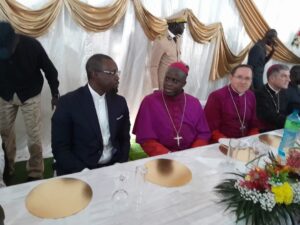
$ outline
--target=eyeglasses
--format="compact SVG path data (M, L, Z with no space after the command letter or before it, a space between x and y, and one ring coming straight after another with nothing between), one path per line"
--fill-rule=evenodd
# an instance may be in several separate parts
M98 70L94 72L104 73L105 75L112 76L117 75L118 77L121 73L121 71L114 71L102 70Z

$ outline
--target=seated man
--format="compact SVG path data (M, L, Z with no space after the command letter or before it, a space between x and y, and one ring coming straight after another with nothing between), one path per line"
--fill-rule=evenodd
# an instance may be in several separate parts
M257 116L261 123L262 123L261 127L262 127L261 131L263 132L283 128L288 112L287 111L288 102L286 93L290 80L290 74L289 69L286 65L278 64L274 64L268 69L267 74L267 78L268 82L262 88L255 92L257 104Z
M256 101L253 92L249 90L252 80L253 75L251 66L242 64L237 66L233 69L229 78L231 83L222 88L211 93L208 98L207 102L204 109L209 126L212 132L212 142L217 142L221 138L238 138L249 135L258 133L256 113Z
M134 125L133 132L136 136L138 142L149 156L153 156L186 149L204 145L206 144L210 137L210 133L202 107L198 99L192 96L187 94L183 91L188 73L188 67L181 62L177 62L170 65L166 73L162 91L157 91L145 97L142 102Z
M89 58L86 65L88 84L61 97L56 110L52 118L52 144L53 154L56 161L56 166L57 174L60 175L78 172L85 168L92 169L112 164L116 162L124 162L128 161L130 145L130 136L129 132L130 128L129 114L126 101L123 97L116 94L119 81L119 72L116 64L113 59L108 56L100 54L96 54Z

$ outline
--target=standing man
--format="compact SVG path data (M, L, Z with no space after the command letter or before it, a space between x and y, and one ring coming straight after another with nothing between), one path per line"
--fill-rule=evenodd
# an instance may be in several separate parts
M97 54L90 57L86 64L86 69L88 80L88 84L61 97L56 110L52 118L52 148L54 157L56 161L56 169L58 175L68 174L78 172L86 168L91 169L111 165L117 162L124 162L128 161L130 145L130 136L129 132L130 128L129 114L127 104L125 98L116 94L119 82L120 71L113 59L106 55Z
M185 93L183 89L186 83L186 79L188 74L188 67L181 62L175 62L170 65L166 73L163 89L162 91L157 91L145 97L142 102L134 125L133 132L136 136L138 142L149 156L153 156L200 146L207 144L210 137L210 133L202 107L198 99Z
M204 109L209 126L212 133L212 142L217 142L221 138L238 138L258 133L256 114L256 100L253 92L249 90L252 80L252 70L251 66L242 64L237 66L233 69L229 78L231 83L222 88L211 93L208 98L207 102Z
M181 51L182 35L184 31L185 27L185 23L187 22L187 18L184 11L182 11L166 19L168 23L168 28L167 32L163 35L158 36L154 41L153 46L150 64L150 69L152 84L153 89L162 89L163 87L164 77L169 65L174 62L180 61L181 57Z
M267 74L267 78L268 82L260 89L255 93L256 97L257 105L257 118L261 121L262 125L262 132L283 128L288 112L287 113L288 101L287 94L285 89L287 89L290 81L290 72L288 66L281 64L274 64L268 69Z
M248 60L247 64L252 66L253 70L253 90L257 90L261 88L264 85L263 80L263 76L265 64L270 60L273 55L275 51L275 47L276 45L275 40L277 37L277 31L274 29L269 29L265 34L262 40L257 41L255 44L249 51ZM267 46L271 47L271 51L267 55Z
M0 129L5 148L6 153L8 160L9 174L12 175L14 171L14 163L16 152L16 145L14 127L16 116L20 107L25 123L28 140L28 148L30 153L30 157L27 163L28 181L42 178L44 169L41 138L41 93L44 79L41 70L43 71L50 87L52 95L52 108L56 105L59 95L58 88L59 84L57 71L39 42L33 38L15 33L13 28L8 22L0 22Z

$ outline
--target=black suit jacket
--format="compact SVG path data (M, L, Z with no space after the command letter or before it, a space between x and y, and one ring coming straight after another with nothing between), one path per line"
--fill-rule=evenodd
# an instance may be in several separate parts
M256 100L257 108L256 106L257 114L257 118L260 120L261 124L261 132L284 128L283 127L288 113L287 110L288 102L286 92L285 90L280 90L278 96L279 94L279 112L276 111L276 108L274 102L277 104L278 102L277 97L274 91L267 84L262 87L262 88L255 92Z
M60 175L78 172L86 168L93 169L99 167L98 163L103 151L103 145L101 132L99 123L91 93L87 85L61 97L58 104L55 112L52 118L52 149L54 157L56 161L56 166L57 174ZM109 121L110 134L111 143L116 151L110 163L120 162L124 162L128 161L130 145L130 125L128 108L125 98L116 94L111 93L107 93L106 98Z

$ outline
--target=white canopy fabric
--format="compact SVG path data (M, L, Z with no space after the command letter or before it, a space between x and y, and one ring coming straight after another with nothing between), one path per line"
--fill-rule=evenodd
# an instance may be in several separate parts
M148 40L135 16L133 5L130 1L124 18L113 28L105 32L97 33L87 32L72 19L65 6L47 34L38 38L46 50L59 72L60 93L64 94L86 84L85 63L90 56L96 53L107 54L114 58L122 72L120 79L119 93L125 96L128 102L132 125L141 101L144 96L152 92L149 73L149 59L152 43ZM206 25L217 22L222 22L227 43L234 54L238 54L250 41L233 0L212 0L208 1L202 0L192 1L170 0L142 0L144 7L157 17L166 17L182 9L187 8L191 9L198 19ZM193 41L188 29L183 34L182 58L190 67L190 72L185 90L186 92L195 96L201 100L206 100L209 93L227 83L227 78L209 82L209 76L213 54L214 43L202 45ZM300 50L291 46L292 39L299 28L300 15L298 11L300 4L299 0L288 0L284 2L280 0L253 0L271 28L277 29L279 37L285 45L298 55L300 55ZM45 156L51 155L51 119L52 113L50 104L51 98L49 87L45 82L42 94L43 142ZM25 130L22 118L18 115L16 128L18 144L18 160L28 158ZM49 0L16 0L31 9L38 9L46 4ZM94 6L105 6L115 1L113 0L80 0ZM274 62L270 61L266 67Z

